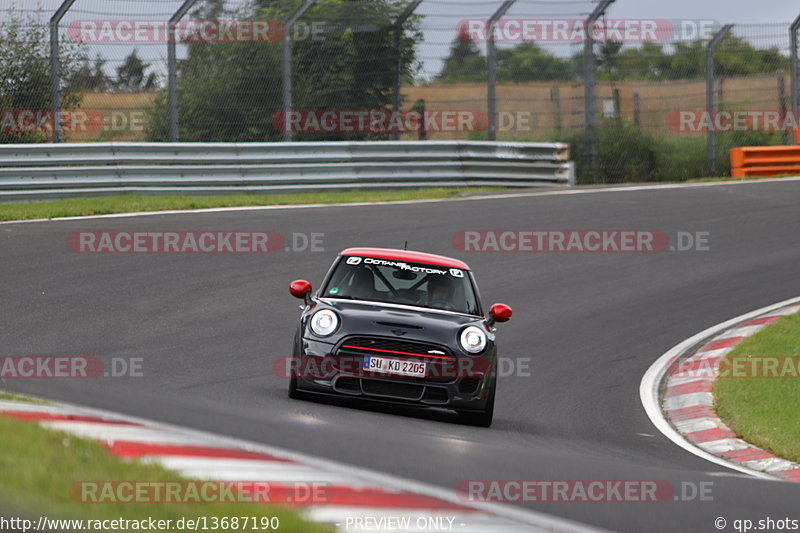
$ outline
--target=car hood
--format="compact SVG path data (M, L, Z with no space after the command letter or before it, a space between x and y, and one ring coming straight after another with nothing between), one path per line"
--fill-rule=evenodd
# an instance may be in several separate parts
M481 317L429 311L418 309L408 309L385 306L378 303L354 302L346 300L327 299L320 302L320 306L336 310L342 318L342 326L336 336L337 340L345 336L354 334L365 335L376 335L408 340L431 341L449 345L455 341L458 331L465 325L481 323L485 320Z

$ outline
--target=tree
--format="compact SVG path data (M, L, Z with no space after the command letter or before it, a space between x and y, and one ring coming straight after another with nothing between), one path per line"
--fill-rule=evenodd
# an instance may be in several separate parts
M47 27L33 16L21 16L13 12L0 25L0 108L3 112L3 122L0 128L0 143L43 142L50 138L53 124L52 117L44 114L52 108L50 88L50 65ZM63 43L60 52L60 69L63 82L61 109L75 109L82 98L71 82L87 59L81 46L73 43ZM14 119L22 113L32 111L44 118L39 127L23 128Z
M117 69L117 79L116 86L121 90L127 92L138 92L150 90L156 88L156 77L155 73L145 74L150 65L142 61L138 56L137 50L135 49L131 53Z
M607 74L612 77L616 77L619 72L618 57L622 48L623 43L616 41L604 41L600 48L600 54L598 60L598 65L601 69L605 69Z
M643 43L641 47L622 49L603 46L599 63L607 68L599 75L606 78L625 79L670 80L704 78L706 69L706 41L697 40L690 42L679 42L674 44L672 53L665 53L660 45L652 43ZM784 57L777 48L757 49L746 40L729 33L723 39L715 53L715 67L717 76L741 76L773 73L779 70L789 68L788 58Z
M671 56L665 54L661 45L650 42L644 42L640 48L627 48L616 54L615 65L618 69L617 74L619 79L664 79L672 69Z
M789 59L780 54L778 48L774 47L767 49L757 49L745 40L729 33L723 40L715 56L717 63L717 74L721 76L733 76L766 73L772 73L781 69L789 70Z
M680 42L675 44L674 51L669 57L669 67L663 74L663 79L686 79L703 78L705 75L705 66L706 50L705 43L701 41L694 41L689 43Z
M108 90L113 84L112 80L105 74L104 69L106 62L98 53L92 66L87 57L81 64L73 76L70 82L70 88L75 91L89 91L100 92Z
M646 41L637 47L624 47L622 42L606 41L599 43L599 51L597 55L598 79L631 80L667 80L704 78L705 74L706 41L697 40L690 42L678 42L673 44L670 54L665 51L662 45ZM497 50L497 81L503 83L515 83L533 81L569 81L579 74L583 59L582 51L569 58L561 58L532 42L523 42L512 48L501 48ZM716 72L718 76L741 76L772 73L778 70L789 70L788 60L777 48L757 49L749 42L729 33L723 40L715 54ZM464 31L457 38L451 46L449 55L435 81L440 83L481 82L486 80L486 61L476 45Z
M298 110L385 110L390 104L397 54L394 48L393 21L406 4L398 0L377 0L357 3L336 0L315 5L304 14L297 28L293 42L293 109ZM193 40L188 43L188 58L179 64L179 111L181 140L272 141L282 139L282 40L275 35L271 42L242 42L208 43ZM266 0L257 0L252 11L239 15L249 20L285 20L302 4L299 0L277 3ZM405 75L412 73L416 65L414 45L421 37L412 18L401 42L401 54ZM162 93L149 123L148 138L158 140L167 138L166 97ZM331 131L323 135L298 133L294 138L316 140L386 138L386 133ZM213 8L213 3L206 3L200 15Z
M559 58L532 42L523 42L512 48L501 48L496 51L496 79L500 82L511 82L515 83L533 81L570 80L574 70L570 60ZM450 53L435 81L444 83L467 82L485 82L487 75L487 63L476 44L472 41L466 30L462 30L451 45Z
M486 61L475 43L471 38L466 28L462 28L451 45L449 56L445 60L442 69L436 78L439 82L451 83L456 82L481 82L486 80L486 74L487 66Z
M497 80L504 82L515 82L567 80L572 79L573 71L572 65L568 59L558 58L550 52L531 42L524 42L511 49L502 49L497 51Z

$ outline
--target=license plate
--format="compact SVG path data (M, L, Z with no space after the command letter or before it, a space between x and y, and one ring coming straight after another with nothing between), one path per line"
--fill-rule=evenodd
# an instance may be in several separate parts
M426 363L424 362L382 357L368 356L364 358L363 370L367 371L395 375L415 377L426 377Z

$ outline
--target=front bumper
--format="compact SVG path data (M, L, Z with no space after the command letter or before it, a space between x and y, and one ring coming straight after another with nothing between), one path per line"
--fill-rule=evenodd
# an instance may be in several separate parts
M361 370L358 357L343 358L332 354L333 345L305 339L294 357L293 366L298 390L323 395L354 398L396 404L438 407L461 410L482 410L486 407L490 385L491 356L481 365L470 365L468 372L438 375L433 379L383 375ZM471 357L464 362L474 362L477 358Z

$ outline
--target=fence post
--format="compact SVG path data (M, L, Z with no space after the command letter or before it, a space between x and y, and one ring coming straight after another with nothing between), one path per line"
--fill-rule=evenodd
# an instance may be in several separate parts
M501 6L494 12L487 24L486 32L487 44L487 94L488 128L488 139L492 141L496 140L496 96L495 92L496 80L496 60L494 36L494 29L497 22L512 6L517 0L505 0Z
M798 117L798 108L800 105L800 91L798 88L798 54L797 50L798 44L797 34L800 29L800 14L792 24L790 30L790 50L791 72L791 101L793 117L796 121ZM800 143L800 140L797 136L797 130L793 128L793 135L795 144Z
M60 76L59 42L58 27L61 20L76 0L65 0L51 18L49 23L50 33L50 70L51 92L51 101L53 125L53 143L61 143L61 127L59 116L61 109Z
M621 122L622 118L621 113L621 102L620 91L618 87L614 87L612 91L613 108L614 114L614 118Z
M418 132L418 140L422 141L427 140L427 127L425 115L426 109L426 103L424 99L418 99L412 107L412 111L419 113L421 117Z
M420 4L423 0L413 0L399 16L395 22L393 28L395 53L397 54L397 59L395 69L395 73L392 97L392 108L393 116L396 116L399 111L400 105L400 89L403 61L401 49L401 41L404 23ZM392 131L392 140L399 140L400 135L400 131Z
M585 134L589 156L591 180L594 183L598 169L598 142L596 128L595 90L596 78L596 65L594 53L594 41L592 33L592 26L605 12L608 7L615 0L602 0L584 22L585 37L584 42L584 68Z
M561 134L562 128L562 118L560 96L560 88L557 86L555 86L550 88L550 100L554 106L554 124L556 133Z
M714 35L707 45L706 56L706 111L710 119L710 124L707 134L707 144L709 169L710 175L714 175L716 171L717 158L716 149L716 134L714 126L714 59L713 55L716 49L723 39L730 31L734 27L730 23L722 27L718 33Z
M633 92L633 119L634 125L638 130L641 126L641 121L640 112L641 114L640 105L640 96L639 92Z
M284 25L283 48L283 81L282 85L283 95L284 133L283 140L290 143L293 139L293 133L289 124L289 115L292 111L293 104L292 99L292 38L291 33L295 24L299 19L315 2L314 0L306 0L300 7L291 14Z
M198 0L185 0L181 6L173 15L168 22L167 31L168 61L168 99L170 134L170 142L176 142L179 140L179 125L178 104L177 81L177 38L175 33L176 25Z
M777 71L776 76L778 96L778 107L780 116L785 119L787 111L787 105L785 81L785 71L781 69ZM784 133L787 138L787 144L793 143L793 135L792 131L785 131Z

